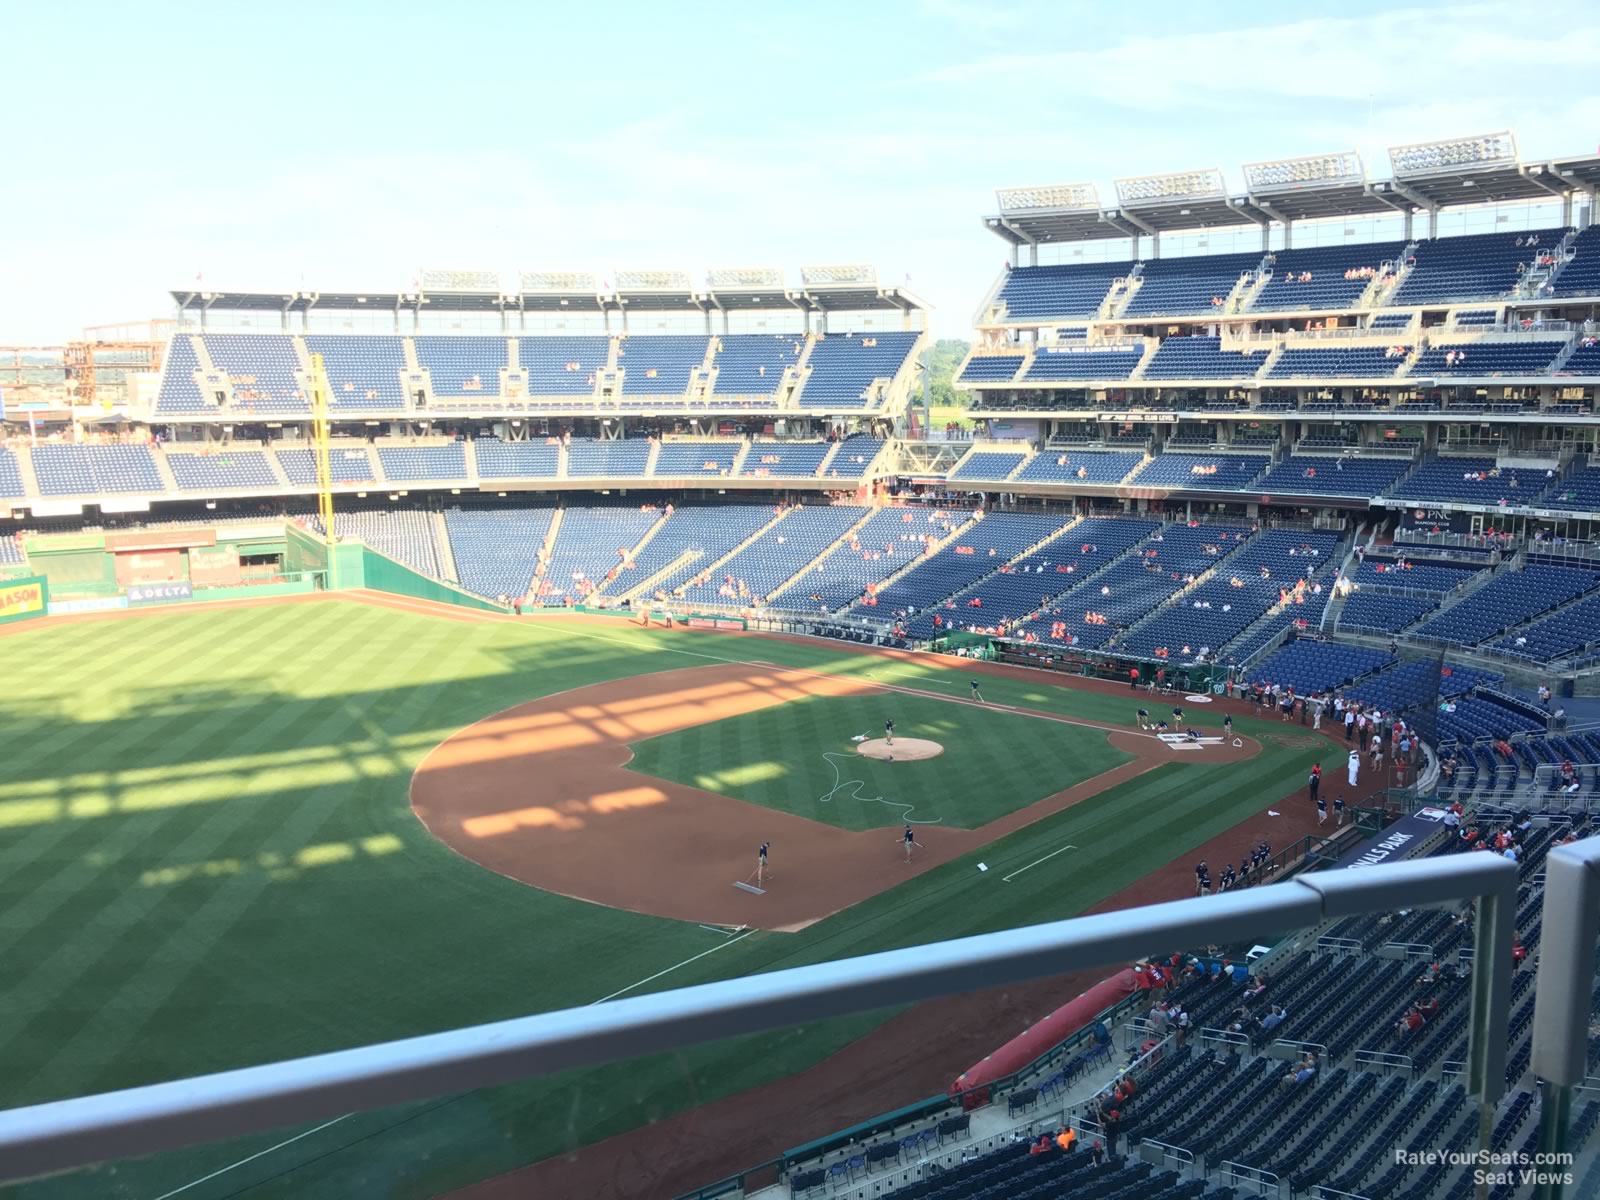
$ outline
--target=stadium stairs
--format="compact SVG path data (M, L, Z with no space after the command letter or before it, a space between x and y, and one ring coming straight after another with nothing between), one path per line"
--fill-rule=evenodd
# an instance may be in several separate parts
M790 577L768 592L766 599L768 607L783 607L774 603L780 597L811 574L820 563L850 541L880 510L869 507L858 520Z
M436 552L443 578L447 581L459 585L459 578L450 541L448 529L442 512L435 512L431 517Z
M951 601L957 602L958 609L962 599L978 592L984 584L993 579L1004 570L1054 545L1084 522L1081 515L1070 519L1065 525L999 564L979 578L925 606L921 611L926 614ZM898 572L884 581L880 588L917 566L925 565L934 556L930 554L916 560L905 572ZM970 533L972 528L968 524L937 545L940 550L964 533ZM1007 622L1011 625L1019 626L1035 614L1031 613Z
M42 495L36 473L33 464L31 454L19 451L13 453L12 457L22 483L25 495L31 497L37 497Z
M642 475L647 478L654 477L659 460L663 443L661 438L650 438L650 445Z
M726 563L768 534L796 509L786 508L779 512L731 549L716 558L697 571L696 575L712 575ZM693 559L687 553L663 570L654 574L642 583L621 594L618 599L631 600L644 593L644 590ZM740 607L736 605L725 605L696 602L696 607L722 608Z

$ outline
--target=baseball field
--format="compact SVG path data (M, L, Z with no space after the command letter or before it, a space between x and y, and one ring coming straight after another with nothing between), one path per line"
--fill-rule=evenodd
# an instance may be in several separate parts
M1240 744L1179 748L1135 727L1134 709L1170 707L1122 688L823 642L651 628L581 617L515 621L356 599L320 599L15 626L0 642L0 709L6 734L0 813L0 1106L12 1107L1059 918L1111 903L1187 896L1194 852L1271 835L1279 846L1315 825L1289 797L1324 750L1320 735L1236 715ZM106 1168L13 1189L18 1197L431 1197L746 1092L763 1097L794 1074L843 1069L871 1031L916 1014L876 1013ZM916 1075L900 1081L909 1103L970 1064L969 1047L920 1035ZM936 743L937 757L890 761L857 753L893 719L895 739ZM773 1113L777 1149L844 1123L818 1108L815 1130ZM610 1154L586 1190L599 1196L635 1165ZM1209 737L1220 732L1221 705L1189 703L1187 717ZM1018 1031L1008 1017L974 1036L995 1046ZM755 876L759 843L771 843L767 877Z

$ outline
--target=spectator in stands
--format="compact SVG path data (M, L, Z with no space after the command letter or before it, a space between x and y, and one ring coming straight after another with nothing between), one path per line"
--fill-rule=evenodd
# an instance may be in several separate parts
M1096 1170L1102 1165L1105 1155L1104 1143L1097 1139L1091 1146L1091 1152L1093 1159Z
M1286 1089L1308 1084L1313 1080L1317 1073L1318 1068L1317 1057L1314 1052L1307 1052L1297 1065L1287 1074L1283 1077L1281 1086Z
M1419 1005L1413 1004L1399 1021L1396 1026L1396 1035L1403 1038L1415 1032L1424 1026L1426 1019Z
M1261 1026L1264 1033L1270 1036L1286 1018L1286 1011L1280 1006L1272 1006L1267 1015L1261 1020Z

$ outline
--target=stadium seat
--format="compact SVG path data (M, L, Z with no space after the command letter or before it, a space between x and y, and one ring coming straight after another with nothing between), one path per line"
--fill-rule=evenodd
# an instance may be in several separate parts
M568 444L568 478L592 477L617 478L644 476L652 445L648 439L607 440L572 438Z
M169 446L163 455L180 490L207 493L236 489L273 490L278 487L278 479L272 470L263 451L256 449L213 448L202 451L185 451Z
M8 448L0 447L0 497L23 497L26 493L25 485L13 451Z
M1000 382L1013 380L1025 360L1024 354L987 354L972 356L962 368L957 382L961 383Z
M229 376L234 404L252 412L272 414L310 412L310 402L295 373L303 368L292 336L272 334L206 334L202 339L214 366Z
M1413 465L1410 459L1346 456L1329 457L1296 454L1290 456L1271 469L1255 486L1265 495L1295 494L1306 495L1376 496L1385 492Z
M194 373L200 366L190 335L174 335L167 346L162 366L161 381L156 403L156 412L163 413L201 412L210 407L194 380Z
M717 373L713 389L715 395L738 395L769 396L776 393L787 368L796 364L803 350L803 334L729 334L720 336L715 362Z
M1415 377L1446 376L1525 376L1545 374L1566 344L1566 339L1519 338L1515 340L1492 340L1465 342L1445 342L1432 344L1418 358L1408 373Z
M522 596L530 589L540 552L547 537L554 510L528 508L507 510L447 510L444 515L458 579L465 589L485 597Z
M596 391L598 373L606 367L609 359L611 339L603 335L551 335L547 336L526 336L518 338L518 361L527 378L527 389L530 396L547 397L588 397Z
M1220 307L1212 303L1213 299L1226 299L1242 276L1257 269L1263 260L1261 253L1242 253L1149 260L1143 264L1142 282L1122 313L1124 317L1199 315L1221 312Z
M1031 453L1026 447L1013 450L974 450L968 453L949 475L950 480L989 481L1003 481L1027 459Z
M661 478L722 477L730 475L742 444L736 441L703 441L669 442L661 444L653 474Z
M1240 490L1252 486L1270 464L1270 456L1254 454L1197 454L1181 453L1161 453L1142 466L1128 482L1131 487L1161 487L1197 490Z
M1059 345L1039 348L1023 382L1089 381L1127 379L1137 367L1144 354L1144 346L1100 345L1086 344L1082 346Z
M776 609L829 615L846 609L893 572L913 563L926 544L922 538L947 536L935 509L893 507L876 512L847 540L819 558L787 590L771 603Z
M1159 346L1144 369L1143 378L1152 380L1171 379L1241 379L1254 377L1268 356L1265 349L1255 352L1222 351L1220 337L1200 336L1168 337Z
M630 396L681 396L687 392L692 374L704 365L710 338L698 335L630 335L619 341L617 364L624 371L623 394Z
M997 298L1005 304L1007 319L1018 320L1034 318L1089 317L1097 315L1113 283L1129 275L1134 267L1131 261L1109 263L1065 264L1015 268L1010 270Z
M1577 235L1574 243L1575 257L1558 272L1552 285L1553 295L1561 298L1600 295L1600 225L1592 225Z
M474 445L479 477L483 479L516 478L553 478L558 474L560 447L555 441L544 439L516 442L505 442L489 437L478 437Z
M1108 485L1118 484L1144 460L1142 454L1125 451L1057 450L1046 448L1033 457L1015 477L1019 482Z
M1285 347L1268 372L1268 377L1275 379L1329 377L1343 378L1385 379L1394 377L1405 362L1404 356L1395 355L1393 346L1319 347L1301 346ZM1406 353L1410 354L1411 346L1404 346Z
M419 365L429 371L432 391L435 397L452 399L483 397L498 397L500 390L500 371L508 365L508 344L506 338L480 335L417 335L412 340Z
M802 478L817 477L832 445L827 442L768 442L758 441L752 444L741 467L741 475L745 477L771 477Z
M1340 309L1353 308L1372 281L1368 278L1345 279L1346 272L1366 270L1377 271L1386 263L1395 262L1406 248L1404 242L1388 242L1277 251L1271 258L1271 275L1255 298L1251 308L1263 312Z
M895 378L905 365L920 335L908 332L869 332L858 334L836 334L821 338L814 345L808 360L809 374L799 396L799 404L805 408L839 410L868 408L868 391L875 380Z
M444 445L420 446L379 446L376 451L386 479L395 482L430 480L449 481L465 481L467 474L464 442L453 441Z
M855 505L794 507L770 529L715 570L711 579L681 586L682 593L690 601L739 605L764 603L768 596L802 571L867 514L867 510Z
M351 484L371 482L376 479L367 450L367 443L353 439L333 439L330 447L329 466L333 482L337 484ZM281 467L293 486L313 486L317 484L316 454L310 449L278 449L276 453Z
M338 409L400 410L406 408L400 374L407 366L403 339L397 336L355 335L306 335L304 340L309 353L322 355L330 393L330 407Z
M1545 229L1522 234L1508 232L1440 238L1417 243L1414 267L1386 303L1394 306L1493 299L1508 295L1519 281L1517 265L1530 263L1541 250L1553 249L1561 240L1565 229ZM1539 237L1539 246L1532 248L1516 244L1532 236Z
M64 444L42 443L31 448L32 463L41 493L45 495L92 495L99 492L120 493L138 492L159 493L166 490L149 446L116 444Z
M1416 637L1467 645L1476 644L1545 613L1561 604L1600 586L1600 573L1545 566L1527 566L1520 570L1499 574L1487 584L1417 628Z
M535 585L536 602L547 607L582 603L609 575L620 574L622 561L662 515L655 508L619 507L568 507L562 514L546 565Z

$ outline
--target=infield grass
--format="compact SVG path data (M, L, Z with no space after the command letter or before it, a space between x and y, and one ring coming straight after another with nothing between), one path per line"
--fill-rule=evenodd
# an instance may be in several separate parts
M923 660L891 660L838 647L553 620L468 624L333 601L313 605L181 611L111 622L43 627L0 640L0 719L7 734L0 795L0 1107L26 1104L590 1003L627 988L630 995L1070 916L1213 837L1298 785L1316 752L1272 743L1245 764L1175 763L1141 776L795 934L755 933L733 942L699 927L584 904L514 883L455 856L425 832L408 809L408 776L429 748L466 724L529 699L605 680L730 659L849 674L962 697L967 677ZM294 1129L13 1189L30 1200L152 1200L180 1187L183 1200L428 1196L803 1069L873 1027L884 1014L870 1014L565 1077L350 1118L274 1150ZM1135 699L1073 691L1043 678L984 680L987 700L1130 724ZM1004 883L999 877L1068 842L1080 847ZM1240 733L1271 734L1275 724L1240 720ZM1218 718L1190 709L1202 727Z

